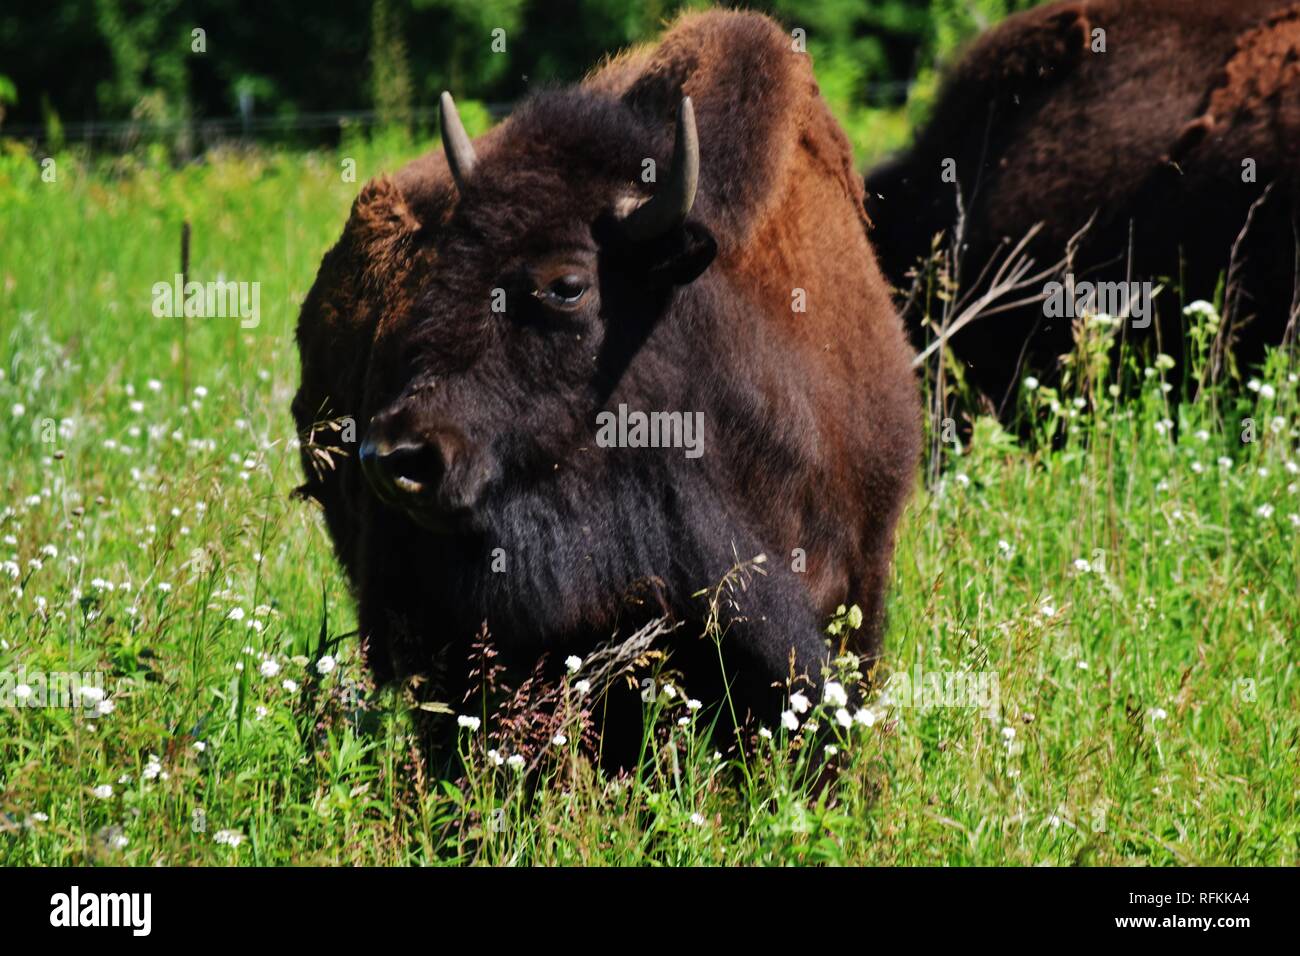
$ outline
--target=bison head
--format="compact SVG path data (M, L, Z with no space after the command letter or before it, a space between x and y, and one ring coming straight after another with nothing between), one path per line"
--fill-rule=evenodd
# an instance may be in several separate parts
M480 527L493 488L525 486L547 478L579 449L591 445L595 414L624 378L637 351L668 309L676 289L697 280L713 260L717 246L705 227L689 217L698 181L699 153L692 103L685 97L677 110L672 159L648 197L637 184L665 144L661 133L617 99L581 90L541 95L519 110L479 156L464 131L450 95L442 95L442 137L457 196L440 222L421 227L413 242L424 247L405 308L381 317L365 376L362 422L367 422L359 455L366 478L381 502L431 532L464 534Z

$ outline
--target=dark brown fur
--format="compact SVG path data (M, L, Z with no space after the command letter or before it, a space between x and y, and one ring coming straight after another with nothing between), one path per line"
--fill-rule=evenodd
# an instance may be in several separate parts
M479 164L462 195L438 152L362 189L340 242L327 254L298 324L304 377L293 410L304 437L305 491L322 502L336 550L356 590L368 660L381 680L433 673L443 699L460 700L470 641L484 621L506 656L527 667L541 653L577 654L662 612L687 625L674 633L673 656L696 696L720 698L715 650L699 639L706 606L694 593L717 583L737 559L768 558L724 616L724 650L741 705L775 717L770 688L796 671L817 684L828 650L822 627L839 604L860 605L868 622L852 647L869 658L878 653L895 526L914 476L919 446L919 412L909 346L866 239L861 187L846 140L818 95L810 64L765 17L713 12L681 19L658 46L614 58L578 88L538 95L475 144ZM360 434L378 413L414 429L453 420L492 477L468 527L458 534L433 535L376 499L337 433L319 426L324 419L353 415ZM684 92L694 99L701 150L701 187L685 233L649 247L623 248L611 234L610 213L621 195L638 190L642 156L665 162L672 145L672 117ZM541 262L563 244L591 250L600 267L600 313L563 319L537 313L521 295L503 317L487 311L490 289L510 285L513 265ZM704 410L705 455L689 461L679 449L597 448L595 413L622 403L643 410ZM489 570L496 547L508 556L506 574ZM791 311L793 289L806 292L807 312ZM807 553L806 574L791 570L795 548Z
M1296 204L1300 29L1292 0L1089 0L1051 4L1010 18L977 40L949 71L934 113L909 152L869 173L867 185L875 246L890 282L905 292L916 260L928 256L935 233L952 234L956 219L955 188L940 179L941 161L954 157L967 216L961 278L971 284L990 259L1042 221L1043 230L1028 250L1040 266L1062 258L1069 237L1097 214L1074 262L1078 279L1124 280L1132 225L1134 279L1167 279L1159 304L1162 348L1177 355L1182 342L1180 306L1196 298L1211 299L1251 205L1271 182L1278 182L1240 251L1238 318L1243 323L1237 355L1245 363L1259 359L1263 344L1280 342L1291 302L1293 247L1291 224ZM1000 404L1027 370L1050 379L1058 356L1070 350L1070 319L1046 319L1039 305L978 321L952 340L976 384ZM1089 47L1093 28L1105 29L1107 53L1093 53ZM1257 183L1242 182L1244 158L1257 161ZM907 318L917 342L926 336L915 309Z

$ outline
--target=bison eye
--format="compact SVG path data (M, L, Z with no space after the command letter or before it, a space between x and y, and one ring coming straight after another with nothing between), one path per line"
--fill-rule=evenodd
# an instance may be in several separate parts
M582 300L588 290L585 280L580 276L571 274L560 277L554 280L543 289L537 290L534 294L546 304L563 309L572 309Z

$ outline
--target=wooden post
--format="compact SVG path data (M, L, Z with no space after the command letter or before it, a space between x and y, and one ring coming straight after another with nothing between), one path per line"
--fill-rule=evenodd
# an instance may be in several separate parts
M188 273L190 253L190 242L191 228L188 220L183 220L181 232L181 251L182 301L180 305L181 331L182 391L181 400L182 404L188 400L189 393L188 376L188 344L187 337L188 323L184 306L185 286L188 281Z

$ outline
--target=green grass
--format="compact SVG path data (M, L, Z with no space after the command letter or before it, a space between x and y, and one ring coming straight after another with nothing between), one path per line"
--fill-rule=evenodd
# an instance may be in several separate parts
M483 745L492 722L461 733L470 771L454 782L420 777L403 696L366 693L350 600L317 513L288 495L300 478L288 405L297 382L292 327L321 255L338 234L358 185L341 181L339 154L231 156L175 172L144 160L94 171L62 156L56 183L44 183L32 158L16 152L0 160L0 539L0 658L0 672L102 672L113 712L97 716L66 708L0 706L0 861L9 864L407 864L411 863L758 864L1295 864L1300 861L1298 790L1300 566L1296 377L1275 358L1258 388L1216 390L1171 412L1162 377L1130 355L1118 397L1102 387L1022 395L1043 425L1022 443L980 420L968 448L946 447L940 481L915 494L898 541L883 678L897 673L970 671L997 678L999 713L873 700L873 725L838 731L841 773L820 791L811 786L805 735L778 728L747 758L716 759L702 727L711 717L662 694L653 705L659 729L638 776L608 781L567 743L543 749L531 794L511 765L494 766ZM260 281L262 323L245 331L233 320L194 320L188 334L185 384L179 321L152 317L150 287L176 272L181 219L194 223L192 278ZM378 172L380 151L355 147L359 182ZM318 677L323 622L337 668ZM1257 441L1242 444L1240 419L1257 421ZM1047 436L1056 417L1068 427L1054 451ZM263 676L260 654L273 655L280 672Z

